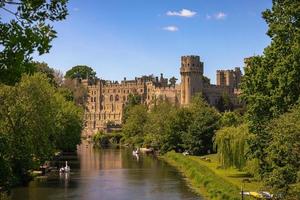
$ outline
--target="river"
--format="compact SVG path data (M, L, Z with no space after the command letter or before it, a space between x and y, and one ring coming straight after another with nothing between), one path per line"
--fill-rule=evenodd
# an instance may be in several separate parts
M31 181L27 187L19 187L12 190L12 200L59 200L63 199L82 200L165 200L163 199L177 200L181 199L188 200L201 200L201 198L191 191L181 174L168 164L149 155L140 154L139 158L132 155L131 151L127 149L103 149L93 148L91 144L84 143L78 147L77 156L67 161L71 168L71 172L69 176L64 175L60 175L51 176L47 179Z

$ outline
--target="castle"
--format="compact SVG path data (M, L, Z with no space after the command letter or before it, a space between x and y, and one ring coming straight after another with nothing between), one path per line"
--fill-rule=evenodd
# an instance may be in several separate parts
M206 100L213 106L215 106L223 95L227 94L231 101L235 105L239 105L237 97L239 90L239 85L242 75L240 68L235 68L235 70L217 70L217 85L210 84L210 80L204 76L203 71L204 65L199 56L182 56L180 69L181 81L180 85L175 83L177 79L173 77L169 79L163 77L162 73L160 77L154 77L153 75L147 76L137 77L133 80L126 80L126 78L119 83L118 81L110 81L99 79L88 80L86 79L80 81L88 90L88 95L84 119L85 121L85 125L83 133L86 137L92 135L99 130L106 130L115 127L117 128L121 126L124 108L130 94L140 95L142 103L148 106L152 106L157 99L166 100L174 104L182 106L187 105L191 102L193 96L197 93L202 93Z

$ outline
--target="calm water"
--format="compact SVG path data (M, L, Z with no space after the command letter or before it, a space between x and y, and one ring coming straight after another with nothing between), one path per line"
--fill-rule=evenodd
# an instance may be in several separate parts
M13 190L12 195L12 200L24 200L28 199L33 200L58 200L63 199L86 200L113 200L117 199L124 200L153 200L166 199L175 200L180 199L193 200L202 199L192 192L188 187L182 176L172 167L163 162L156 159L151 156L142 155L138 158L132 155L131 151L124 149L97 149L89 145L84 144L79 147L77 156L69 159L69 164L71 168L71 173L69 177L56 175L51 177L46 180L40 180L32 181L28 187L21 187Z

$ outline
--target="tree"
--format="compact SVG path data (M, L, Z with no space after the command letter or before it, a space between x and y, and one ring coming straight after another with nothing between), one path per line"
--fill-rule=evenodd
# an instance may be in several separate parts
M122 128L122 131L124 135L125 141L132 145L142 145L144 141L144 127L148 118L148 115L146 106L142 105L136 105L131 108L128 112L128 117L125 123Z
M65 96L67 100L73 100L77 106L78 105L79 105L83 107L85 106L85 103L88 96L88 92L86 87L85 87L81 84L79 84L74 80L68 78L64 80L64 83L63 83L61 88L59 88L59 91Z
M232 126L230 127L225 127L217 131L215 136L214 139L214 145L217 150L219 161L223 167L227 168L228 167L235 167L239 169L241 169L245 166L246 162L246 158L247 146L246 140L247 141L249 135L247 126L245 124L237 127Z
M45 74L36 73L31 76L27 75L23 75L20 82L13 86L0 85L0 160L1 164L0 169L1 183L9 185L14 183L27 182L29 177L29 170L51 158L57 149L64 150L73 150L80 141L80 135L82 127L82 117L80 109L75 106L73 102L67 102L63 96L59 93L56 90L48 81Z
M86 79L89 78L94 78L96 74L96 73L92 68L85 65L78 65L71 68L71 69L66 72L65 78L75 79L76 78Z
M125 105L122 118L122 122L125 123L126 123L127 118L129 117L129 113L128 113L131 108L137 105L140 105L141 103L141 96L139 95L130 93L128 96L128 99Z
M170 136L170 125L172 118L172 117L175 113L176 108L174 106L167 102L161 102L152 109L150 111L148 115L147 121L144 128L145 135L145 139L144 144L146 144L146 146L150 146L157 149L162 149L170 139L169 134Z
M222 117L220 119L220 126L223 127L238 126L240 123L241 125L242 120L242 116L239 114L235 112L224 112L223 114L222 112Z
M56 105L52 101L55 91L48 82L45 76L37 73L31 77L25 75L16 87L2 85L1 89L2 103L0 107L1 122L0 133L5 136L7 134L9 143L7 147L12 147L8 150L10 155L9 162L13 175L21 181L27 181L28 174L28 170L31 169L36 161L43 161L47 159L52 155L54 148L53 142L52 144L48 139L55 138L55 128L56 122L54 117Z
M171 112L169 113L168 120L166 120L167 131L163 138L164 140L162 143L161 152L164 153L169 152L167 151L175 150L176 152L180 152L184 150L184 141L183 143L184 138L183 136L187 131L191 121L193 120L192 115L192 113L188 108L184 107L180 107L182 108L176 108Z
M298 105L288 112L282 115L278 118L273 120L268 127L267 131L271 132L272 141L266 150L267 154L267 162L269 166L269 170L266 174L266 184L272 187L275 193L279 193L287 199L298 199L296 198L291 198L295 196L300 197L299 189L297 193L295 186L295 182L296 183L300 184L300 117L300 105Z
M59 106L59 117L57 120L57 124L59 128L57 132L56 145L57 148L63 151L70 152L74 151L77 149L77 145L80 144L81 140L81 131L83 127L83 112L82 108L75 106L73 102L67 101L64 98L64 97L59 94L56 95L56 100Z
M201 95L196 95L193 99L191 104L188 109L189 109L192 115L192 120L191 120L187 130L182 135L183 144L185 148L193 154L197 155L209 153L207 152L212 152L213 146L212 139L214 135L214 131L218 128L218 121L220 117L219 113L207 103L204 100Z
M0 3L0 9L8 13L11 17L8 22L0 20L0 46L2 46L0 53L0 82L12 85L20 80L22 73L32 73L34 69L31 63L33 53L37 51L39 55L49 52L51 45L51 41L56 37L56 33L51 24L53 22L65 19L67 15L67 0L54 0L44 1L28 0L24 1L14 0L2 0Z
M234 109L234 106L230 99L229 95L227 93L223 93L221 97L219 99L217 103L216 107L220 112L231 111Z
M47 63L43 62L33 61L35 62L32 62L33 67L35 72L39 72L45 74L49 80L49 83L53 85L53 86L57 86L55 80L54 73L54 69L49 67Z
M247 105L247 117L249 121L249 126L250 132L256 134L249 144L252 157L258 158L260 162L260 175L264 178L264 173L268 171L266 148L270 145L272 136L270 132L265 130L270 120L277 117L288 110L291 106L295 105L300 96L300 46L299 15L300 2L296 0L273 0L273 4L272 9L268 9L263 13L263 17L266 21L269 27L268 34L271 39L271 44L266 47L262 56L255 56L246 60L245 76L243 78L242 83L243 99Z

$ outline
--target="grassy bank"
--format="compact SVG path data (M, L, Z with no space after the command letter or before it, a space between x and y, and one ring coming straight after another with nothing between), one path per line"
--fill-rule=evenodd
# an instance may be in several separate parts
M210 162L203 160L199 157L195 156L184 156L181 154L173 152L169 152L163 156L163 159L167 161L170 164L174 166L186 176L192 188L198 193L199 193L207 199L216 200L237 200L241 199L240 192L241 187L243 184L243 179L245 178L245 174L234 169L230 169L226 170L222 169L218 169L218 165L216 161L215 155L209 156ZM245 190L258 190L260 186L256 181L251 183L245 183ZM243 199L249 199L248 197Z

